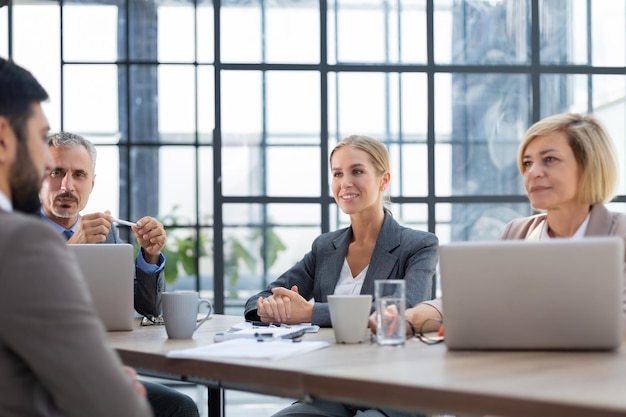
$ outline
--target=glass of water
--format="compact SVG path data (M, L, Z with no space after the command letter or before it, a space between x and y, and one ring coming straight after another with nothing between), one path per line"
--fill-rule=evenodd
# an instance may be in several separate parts
M406 289L404 280L375 280L375 295L377 322L377 343L382 346L392 345L403 345L406 339L405 322L404 316L405 308Z

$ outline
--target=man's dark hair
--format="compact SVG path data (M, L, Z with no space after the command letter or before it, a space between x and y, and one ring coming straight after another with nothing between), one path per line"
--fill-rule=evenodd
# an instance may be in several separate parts
M23 141L26 136L26 124L28 120L32 115L32 103L44 101L48 99L48 95L46 91L30 72L10 61L0 57L0 115L7 118L18 140Z

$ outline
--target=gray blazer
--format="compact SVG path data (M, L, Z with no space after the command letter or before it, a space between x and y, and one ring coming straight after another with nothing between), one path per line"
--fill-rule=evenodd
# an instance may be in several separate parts
M140 314L146 316L157 316L161 315L161 294L165 289L164 269L156 273L147 273L136 266L135 268L134 291L134 308ZM119 232L116 226L112 225L111 229L104 242L106 244L114 244L125 243L119 236Z
M436 274L438 239L434 234L416 230L401 226L390 215L386 213L360 294L374 294L374 281L381 279L402 279L406 280L407 308L431 297L433 278ZM299 293L306 299L314 299L312 323L327 327L331 325L327 296L334 293L352 235L352 228L348 227L340 230L323 234L317 237L312 244L312 249L297 263L273 282L263 291L250 298L245 305L245 317L249 320L258 320L256 301L259 297L266 297L272 294L271 289L275 287L290 288L297 284Z
M0 211L0 336L0 414L4 417L66 416L85 417L128 416L145 417L153 415L148 402L137 394L131 380L122 370L122 363L107 341L105 330L94 309L85 283L73 254L69 251L63 238L49 225L36 216Z
M598 204L591 207L589 222L585 234L586 237L597 236L617 236L622 237L626 242L626 214L622 213L610 212L604 205ZM515 219L508 223L504 231L501 236L501 239L514 239L537 240L541 239L541 233L547 219L546 213L542 213L532 216ZM623 306L624 313L626 314L626 254L625 252L624 275L624 279L625 283L624 287ZM443 311L440 298L426 303L436 308L441 312Z

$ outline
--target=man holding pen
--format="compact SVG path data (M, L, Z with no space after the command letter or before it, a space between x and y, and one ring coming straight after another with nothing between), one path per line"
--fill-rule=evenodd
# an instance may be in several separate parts
M50 171L44 180L40 195L42 205L41 214L58 232L64 236L69 244L103 243L108 244L123 243L120 237L115 223L131 228L141 248L135 261L134 302L135 310L141 315L156 317L161 313L161 293L165 290L164 269L166 260L161 252L166 242L166 235L163 225L153 217L145 216L134 223L116 219L107 211L79 215L86 205L95 183L96 148L92 143L81 136L67 132L60 132L47 137L48 144L54 163ZM150 403L157 417L198 417L198 407L191 398L175 390L160 384L144 381Z
M59 132L48 137L48 142L54 161L54 166L44 180L40 195L42 203L41 216L47 220L65 237L69 244L122 243L117 228L114 224L116 220L109 211L84 214L79 214L87 204L95 183L96 149L91 142L78 135L67 132ZM138 313L147 316L159 316L161 312L160 295L165 286L164 276L165 258L161 252L166 242L166 235L163 225L154 218L147 216L138 220L135 226L131 227L141 248L136 260L135 293L135 308Z

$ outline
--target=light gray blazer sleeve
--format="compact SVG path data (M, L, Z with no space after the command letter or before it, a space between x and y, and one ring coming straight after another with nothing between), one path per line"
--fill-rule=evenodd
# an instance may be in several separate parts
M122 364L117 355L108 345L104 329L96 314L76 260L67 248L66 244L56 231L41 220L14 213L0 212L0 286L0 315L2 322L0 329L0 411L2 416L59 415L80 417L131 416L143 417L151 415L150 405L136 392L131 380L122 370Z

